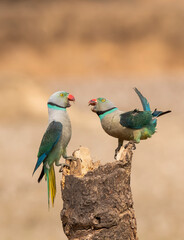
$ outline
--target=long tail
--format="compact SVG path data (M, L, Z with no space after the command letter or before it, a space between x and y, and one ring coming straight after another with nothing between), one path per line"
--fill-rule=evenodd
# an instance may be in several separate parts
M143 108L144 111L151 111L150 106L147 100L140 92L137 88L134 88L135 91L139 97L141 101ZM153 117L157 118L163 115L172 112L169 110L164 112L162 111L157 111L157 109L155 109L154 112L152 112Z
M54 166L53 164L51 165L49 171L47 168L46 171L47 186L48 194L48 207L50 207L50 197L51 195L52 206L54 206L54 201L56 194L56 184L55 173Z
M44 175L44 167L43 165L42 170L38 179L38 183L41 181Z
M171 110L165 111L166 112L161 111L157 111L157 109L155 109L154 112L152 112L153 117L156 117L157 118L163 115L171 112Z
M150 106L147 100L140 92L137 88L134 88L135 91L139 97L141 101L143 108L144 111L151 111L150 108Z

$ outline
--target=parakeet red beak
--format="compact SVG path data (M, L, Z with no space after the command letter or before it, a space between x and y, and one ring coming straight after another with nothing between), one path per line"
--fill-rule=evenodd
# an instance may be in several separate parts
M90 109L94 112L96 112L96 109L97 99L93 99L88 102L88 107L89 105L94 106Z
M93 99L88 102L88 107L90 105L95 106L97 103L97 99Z
M73 95L69 94L68 96L68 100L71 101L75 101L75 99Z

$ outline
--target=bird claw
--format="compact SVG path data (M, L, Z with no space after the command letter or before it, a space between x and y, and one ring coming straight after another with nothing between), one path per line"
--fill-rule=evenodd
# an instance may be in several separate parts
M70 169L70 166L68 164L64 163L62 164L61 165L61 169L60 167L59 172L63 172L63 168L65 167L69 169Z
M132 150L135 150L136 148L136 146L134 142L133 141L129 141L124 147L125 149L130 145L132 145Z
M115 152L114 159L117 160L117 156L120 149L118 146L115 150Z
M72 156L67 156L63 158L66 160L73 161L74 161L78 160L74 157Z
M117 159L117 153L118 153L115 149L115 152L114 159L117 160L116 157Z

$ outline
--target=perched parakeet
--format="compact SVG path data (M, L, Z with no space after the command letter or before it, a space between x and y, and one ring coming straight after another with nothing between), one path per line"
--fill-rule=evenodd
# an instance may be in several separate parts
M37 157L38 157L36 165L34 169L33 174L41 164L43 165L41 173L37 181L40 182L44 175L47 181L48 199L48 206L50 206L50 196L51 194L52 205L54 205L54 201L56 193L56 185L54 165L59 166L63 166L59 161L61 156L66 159L68 158L66 151L67 146L71 138L71 125L69 117L67 113L66 108L70 107L70 101L75 101L75 98L70 94L64 91L58 91L51 95L47 103L48 107L49 123L48 127L42 139Z
M115 152L115 159L118 152L123 144L123 140L131 141L138 144L141 140L149 138L155 133L156 129L157 121L157 117L161 116L172 111L164 111L166 112L161 111L157 111L156 109L152 112L149 104L146 98L139 92L137 88L133 88L138 95L141 101L144 111L140 111L137 109L127 112L123 112L118 109L112 102L104 98L93 99L89 101L89 105L92 105L92 111L96 113L100 118L102 127L106 133L113 137L118 138L118 146Z

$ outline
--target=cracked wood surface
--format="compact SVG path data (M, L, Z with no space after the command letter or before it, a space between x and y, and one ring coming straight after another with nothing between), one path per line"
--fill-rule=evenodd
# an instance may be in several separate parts
M61 184L63 203L63 208L61 212L61 218L64 231L69 240L137 240L137 228L135 215L133 207L133 202L130 184L131 167L132 157L132 147L130 143L126 149L122 148L120 151L118 156L120 160L102 165L98 162L93 163L91 159L89 151L87 148L81 147L72 154L76 159L76 161L67 162L71 166L70 170L64 168Z

